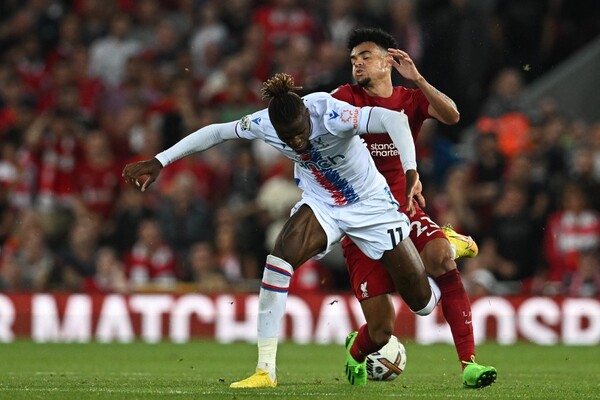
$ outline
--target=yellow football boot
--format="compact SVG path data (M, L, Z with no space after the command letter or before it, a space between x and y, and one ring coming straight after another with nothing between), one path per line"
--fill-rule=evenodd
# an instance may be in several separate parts
M471 236L468 236L457 233L449 223L441 227L442 232L444 233L449 241L455 252L454 260L464 257L470 258L475 257L478 253L478 247L474 240L473 240Z
M272 380L268 372L260 369L257 369L255 373L249 377L240 381L232 383L229 388L273 388L277 386L277 379Z

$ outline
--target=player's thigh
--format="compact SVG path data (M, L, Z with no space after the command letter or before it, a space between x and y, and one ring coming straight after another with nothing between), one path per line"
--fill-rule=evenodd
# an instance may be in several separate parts
M396 289L403 299L412 310L419 310L426 306L429 300L431 293L424 266L419 254L411 241L408 237L393 249L385 252L382 260L394 282Z
M439 276L452 269L456 268L456 264L452 259L452 251L449 242L437 223L434 222L418 205L415 214L410 219L411 226L410 237L421 256L428 274L434 277Z
M327 246L327 236L311 208L307 204L301 206L288 220L277 237L272 254L287 261L295 269L309 259L323 251Z
M374 260L365 255L351 240L346 237L342 242L343 253L346 263L347 270L349 275L352 289L357 299L361 302L366 299L395 292L395 286L385 266L378 260Z
M410 219L410 238L420 254L428 244L436 239L448 240L437 223L435 223L420 207L416 207L415 213Z

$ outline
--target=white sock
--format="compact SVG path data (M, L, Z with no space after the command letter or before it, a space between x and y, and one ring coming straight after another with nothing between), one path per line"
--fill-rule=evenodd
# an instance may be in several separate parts
M273 380L275 379L275 373L277 346L277 342L282 320L284 316L290 281L293 274L293 269L290 264L283 260L272 255L268 255L266 261L259 297L258 330L258 361L257 368L267 371Z
M431 297L427 305L423 309L415 311L415 314L423 316L428 315L433 311L441 298L441 291L438 286L432 278L428 276L428 280L430 285L431 291Z
M276 373L275 364L277 349L277 338L273 338L265 339L258 338L258 352L259 356L258 359L257 368L268 372L272 380L274 381L276 377Z

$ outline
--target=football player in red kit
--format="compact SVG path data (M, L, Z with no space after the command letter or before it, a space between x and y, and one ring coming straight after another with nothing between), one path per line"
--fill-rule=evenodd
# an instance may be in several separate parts
M403 112L407 115L413 138L416 140L424 120L434 118L445 124L454 124L459 121L460 115L454 102L427 82L420 73L407 53L398 49L395 38L380 29L355 29L348 40L353 77L357 83L343 85L331 93L334 97L356 106L376 106ZM433 277L441 290L442 311L450 327L463 372L463 385L472 389L487 386L494 382L497 374L495 368L480 365L475 362L475 348L471 316L471 307L454 260L460 257L474 257L477 253L477 246L470 237L458 234L448 225L441 228L414 201L416 211L410 216L411 226L410 236L422 258L428 274ZM350 334L347 340L347 357L350 364L363 362L368 354L376 351L388 342L395 323L395 311L390 298L390 293L395 292L393 282L382 264L365 256L351 240L345 238L342 244L348 270L354 292L362 307L367 322L358 331ZM406 181L396 148L388 135L363 135L362 137L374 160L377 168L385 177L396 198L401 202L402 210L409 215L404 193ZM418 88L413 90L402 86L393 86L391 74L395 68L404 78L415 83Z

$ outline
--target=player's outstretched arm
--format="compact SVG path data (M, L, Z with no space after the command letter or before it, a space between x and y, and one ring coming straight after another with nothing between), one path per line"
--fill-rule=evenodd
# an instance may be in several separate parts
M158 154L153 159L129 164L125 166L122 175L129 184L139 187L143 193L157 178L162 168L181 158L198 152L203 151L227 140L237 138L236 131L237 121L225 123L209 125L198 130L190 134L166 150Z

